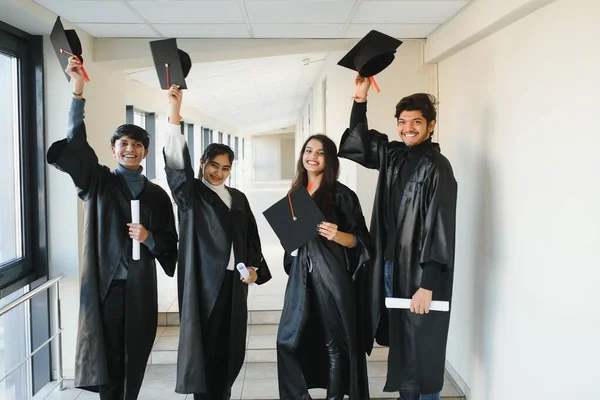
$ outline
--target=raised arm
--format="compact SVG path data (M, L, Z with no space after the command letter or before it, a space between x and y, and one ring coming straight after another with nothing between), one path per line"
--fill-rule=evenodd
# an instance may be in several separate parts
M369 130L366 115L367 108L366 104L368 91L370 87L370 80L357 76L355 80L355 99L352 110L350 120L350 126L344 133L341 140L339 152L339 157L346 158L356 162L367 168L374 169L380 169L382 159L387 151L388 139L387 135L381 133L375 130Z
M69 174L78 190L79 197L86 200L92 197L95 193L101 179L103 167L99 165L97 156L87 141L86 128L84 122L84 114L85 100L83 94L85 82L79 61L75 57L71 57L65 71L71 76L73 85L73 97L70 108L67 135L66 139L61 140L52 144L47 153L47 163Z
M181 89L177 85L173 85L168 91L169 105L169 120L163 153L165 158L165 169L169 186L175 201L181 211L185 211L191 207L191 202L194 178L189 152L185 139L180 130L180 112L183 94Z

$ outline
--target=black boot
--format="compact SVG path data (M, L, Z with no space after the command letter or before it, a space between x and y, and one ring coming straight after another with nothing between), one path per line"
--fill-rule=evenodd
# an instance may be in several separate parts
M329 381L327 391L327 400L342 400L344 396L342 365L341 355L338 347L334 341L331 340L326 343L329 361Z

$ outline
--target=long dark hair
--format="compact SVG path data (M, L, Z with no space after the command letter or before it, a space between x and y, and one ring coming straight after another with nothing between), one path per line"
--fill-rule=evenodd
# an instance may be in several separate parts
M224 144L214 143L210 143L207 147L203 153L201 159L200 158L201 165L209 162L213 160L217 157L221 155L227 155L232 166L235 158L234 151L228 146ZM198 175L198 179L202 179L203 175L202 167L200 165L200 169Z
M300 187L306 187L308 184L308 175L303 163L303 158L307 145L311 140L315 139L321 142L323 146L325 165L323 173L323 180L318 190L313 194L313 198L325 214L328 214L335 203L334 194L335 184L339 176L339 160L337 154L337 146L328 136L321 134L315 134L306 139L301 149L297 163L296 174L291 187L290 192Z

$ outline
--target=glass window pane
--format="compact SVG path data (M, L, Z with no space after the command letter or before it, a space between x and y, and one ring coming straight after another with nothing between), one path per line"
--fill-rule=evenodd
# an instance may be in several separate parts
M0 150L0 266L23 256L22 237L22 218L20 141L19 110L19 81L17 72L18 62L16 58L0 53L0 108L2 112L0 118L0 132L2 132L3 144Z
M135 111L134 112L134 125L136 125L145 129L145 115L142 113Z
M29 343L30 339L29 314L28 312L29 302L25 302L0 317L0 378L4 377L9 371L25 360L31 350ZM0 399L26 400L30 398L31 379L30 372L30 360L14 371L0 384ZM27 286L0 300L0 308L7 305L27 292Z

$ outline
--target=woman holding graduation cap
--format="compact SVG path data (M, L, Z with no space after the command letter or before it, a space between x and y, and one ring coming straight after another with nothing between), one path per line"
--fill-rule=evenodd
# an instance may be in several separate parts
M174 84L168 91L170 106L170 123L164 150L168 183L179 210L180 232L180 254L178 268L179 302L181 323L178 355L176 393L194 393L194 399L227 400L231 395L231 388L244 362L247 321L247 305L248 283L263 284L272 278L262 255L256 222L246 197L243 193L224 184L231 171L234 155L233 151L226 145L213 143L208 146L201 159L201 169L196 180L193 176L192 165L184 137L180 132L179 121L180 109L183 95L181 90ZM245 263L251 275L245 280L233 268L239 263Z
M363 264L368 260L370 240L358 199L355 193L338 181L339 163L336 146L332 140L324 135L313 135L303 145L297 165L297 172L291 190L307 190L327 220L317 226L318 235L296 250L284 257L284 265L289 277L277 339L278 372L280 399L287 400L310 399L308 388L326 388L328 400L342 399L346 393L353 400L369 399L365 352L361 341L358 295Z

